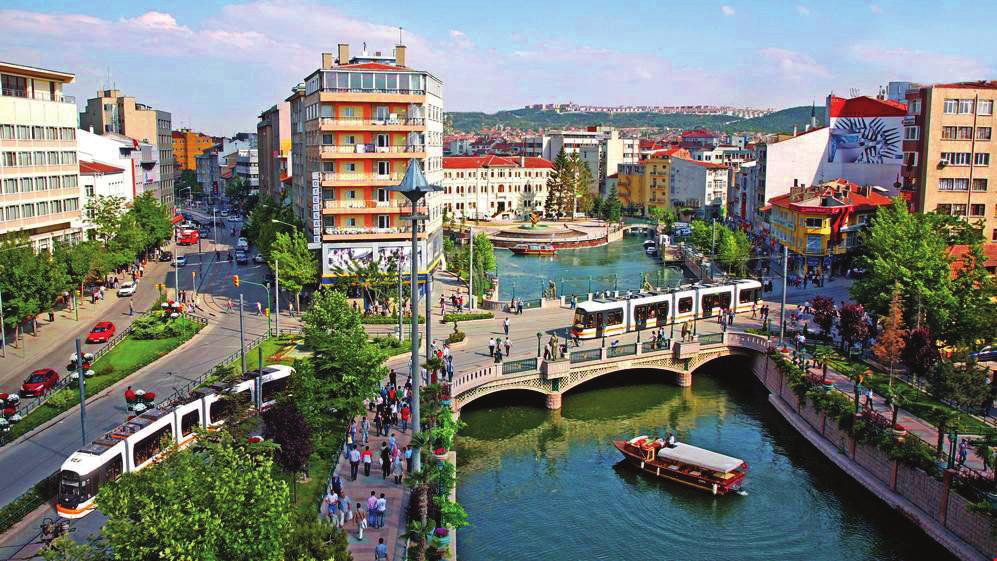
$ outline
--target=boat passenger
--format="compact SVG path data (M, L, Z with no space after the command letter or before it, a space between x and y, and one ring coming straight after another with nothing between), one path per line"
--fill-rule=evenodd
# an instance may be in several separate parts
M672 448L676 447L676 439L673 433L669 431L667 439L667 447Z

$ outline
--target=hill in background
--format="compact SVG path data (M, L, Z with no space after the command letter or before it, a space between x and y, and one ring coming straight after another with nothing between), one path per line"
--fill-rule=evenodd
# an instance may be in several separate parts
M635 128L640 127L690 129L695 128L706 128L717 131L736 132L742 131L759 132L791 132L794 125L802 128L809 121L811 106L802 106L782 110L762 117L743 119L727 115L694 115L688 114L576 112L562 113L532 109L518 109L488 114L481 112L449 112L455 131L473 132L486 128L493 128L498 125L520 129L541 129L576 128L594 125L603 125L621 128ZM818 107L816 113L819 123L825 122L823 107Z

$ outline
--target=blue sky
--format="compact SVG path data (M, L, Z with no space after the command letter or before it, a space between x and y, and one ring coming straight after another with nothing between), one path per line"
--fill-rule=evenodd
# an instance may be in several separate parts
M365 40L371 50L391 50L402 25L410 66L429 70L444 80L446 109L494 111L539 102L568 101L598 104L724 104L778 108L820 101L831 91L845 96L853 87L868 95L893 78L927 82L994 78L997 52L992 46L993 31L978 2L877 1L705 1L614 2L587 0L560 2L322 2L314 0L202 0L181 2L6 0L0 6L0 59L75 72L79 81L69 89L81 99L90 96L110 78L118 88L174 115L174 123L220 135L254 128L259 111L286 97L290 88L318 66L322 51L334 51L338 42L350 42L355 52Z

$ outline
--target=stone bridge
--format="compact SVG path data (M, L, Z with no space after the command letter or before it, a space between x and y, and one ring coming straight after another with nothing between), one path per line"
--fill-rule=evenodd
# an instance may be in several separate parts
M564 359L548 361L537 358L509 361L456 375L452 383L452 405L455 411L482 396L509 390L526 390L546 395L548 409L560 409L562 393L600 376L630 369L654 369L673 374L679 386L691 386L693 372L701 366L717 358L734 355L752 357L768 352L769 343L765 336L729 331L725 333L701 335L694 341L674 342L661 348L647 342L576 351Z

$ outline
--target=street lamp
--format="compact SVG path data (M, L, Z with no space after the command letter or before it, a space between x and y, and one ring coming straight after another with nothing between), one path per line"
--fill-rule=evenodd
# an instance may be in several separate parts
M538 331L536 334L538 342L537 352L537 356L538 358L542 356L542 333Z
M419 390L421 379L419 367L418 302L418 221L428 219L428 215L418 215L418 202L429 193L443 190L438 186L430 185L422 172L419 160L412 158L409 162L406 174L399 185L389 187L387 190L402 193L411 203L411 215L405 219L411 221L411 244L410 267L411 295L411 357L410 374L412 382L412 422L413 434L421 432L420 419L420 395ZM413 453L413 471L419 471L421 467L420 450L416 449ZM426 258L427 270L427 300L431 297L429 290L430 286L428 266L429 262L427 254ZM426 321L427 329L431 320L427 313Z

